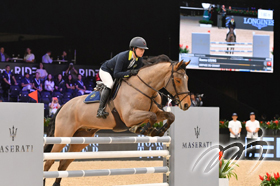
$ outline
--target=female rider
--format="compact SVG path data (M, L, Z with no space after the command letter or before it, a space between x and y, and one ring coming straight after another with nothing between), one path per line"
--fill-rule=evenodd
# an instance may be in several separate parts
M131 76L136 75L141 67L143 66L142 57L145 51L145 49L148 49L146 42L142 37L134 37L130 42L129 46L130 50L125 51L118 54L111 59L106 61L107 62L103 63L99 71L99 75L101 79L105 86L101 94L100 103L99 108L97 112L97 117L100 118L104 118L104 119L110 114L107 112L105 112L105 105L111 90L113 86L113 79L118 78L127 78Z

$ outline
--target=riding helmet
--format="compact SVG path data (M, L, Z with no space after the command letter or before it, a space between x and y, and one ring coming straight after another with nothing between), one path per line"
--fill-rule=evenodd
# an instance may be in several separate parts
M131 48L137 48L148 49L147 44L144 38L140 37L135 37L130 41L129 48L133 49Z

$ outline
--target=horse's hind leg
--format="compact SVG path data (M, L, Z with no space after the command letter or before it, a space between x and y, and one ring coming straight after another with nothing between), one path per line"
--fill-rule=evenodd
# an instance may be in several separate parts
M85 129L79 129L74 135L74 137L90 137L94 136L94 134L98 131L97 129L93 129L89 131ZM69 152L79 152L87 146L89 145L87 144L71 144L69 147L68 153ZM73 159L68 159L64 160L60 160L60 165L59 163L58 171L63 171L67 169L70 164L75 160ZM55 183L54 182L53 186L60 186L60 183L62 178L56 178Z

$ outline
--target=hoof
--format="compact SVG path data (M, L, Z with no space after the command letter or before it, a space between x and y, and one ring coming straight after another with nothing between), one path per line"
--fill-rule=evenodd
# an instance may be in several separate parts
M55 186L60 186L60 183L56 183L56 182L52 185Z

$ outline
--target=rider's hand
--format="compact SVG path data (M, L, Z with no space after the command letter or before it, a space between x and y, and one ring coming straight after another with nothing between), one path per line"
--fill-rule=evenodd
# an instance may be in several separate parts
M132 69L131 71L130 69L130 74L131 76L136 75L137 75L138 71L140 70L138 69Z

